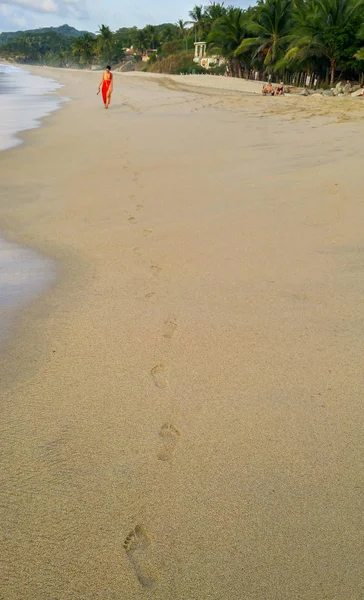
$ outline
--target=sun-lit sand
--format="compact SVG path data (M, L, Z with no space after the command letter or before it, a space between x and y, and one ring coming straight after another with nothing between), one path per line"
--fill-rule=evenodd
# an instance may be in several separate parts
M116 75L112 108L105 112L96 93L100 74L36 69L66 85L59 93L72 99L39 130L25 134L25 144L0 155L0 226L11 240L22 243L57 261L59 282L23 312L0 359L1 381L1 597L7 600L299 600L359 600L364 597L363 546L363 234L364 205L362 199L363 103L349 99L263 98L223 88L227 79L218 78L206 87L174 79Z

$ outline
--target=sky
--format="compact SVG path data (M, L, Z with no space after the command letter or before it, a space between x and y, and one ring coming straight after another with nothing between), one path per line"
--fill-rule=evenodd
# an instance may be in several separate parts
M204 1L182 0L122 0L0 0L0 31L11 31L50 26L58 26L66 23L82 30L96 31L101 24L109 25L112 30L135 25L141 28L147 24L156 24L168 22L175 22L180 18L187 19L189 10L196 4L208 4L208 0ZM233 4L243 7L253 3L248 0L235 0ZM225 4L232 4L231 0Z

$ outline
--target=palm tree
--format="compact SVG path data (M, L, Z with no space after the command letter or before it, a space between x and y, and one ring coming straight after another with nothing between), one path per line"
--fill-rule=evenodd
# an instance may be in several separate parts
M342 36L348 33L351 26L356 23L360 23L364 13L363 0L296 0L294 14L294 38L284 58L286 64L298 60L306 60L311 57L324 57L328 62L330 69L330 84L333 86L337 63L342 54Z
M152 25L147 25L144 29L145 36L149 46L154 50L159 40L158 31L156 27Z
M183 21L183 19L179 19L176 25L181 40L185 40L186 46L186 52L188 52L188 30L186 27L187 24L188 26L188 22Z
M96 46L95 38L88 33L86 33L81 37L75 39L72 45L72 54L76 59L80 65L86 66L86 67L91 65L93 61L95 54L95 44Z
M237 77L242 77L241 58L245 51L238 51L247 34L247 24L245 20L244 11L239 8L230 7L222 17L215 22L207 39L207 46L209 50L225 58L227 61L232 76Z
M215 22L226 14L228 9L225 7L224 2L220 3L211 0L209 5L205 7L204 18L204 30L205 36L209 34Z
M164 26L163 25L163 29L161 29L160 38L161 43L166 43L171 42L177 39L178 37L178 29L177 25L168 24Z
M139 52L144 53L148 48L148 41L145 29L140 29L142 30L138 30L135 36L135 41L134 41L136 48Z
M110 61L112 56L112 50L114 41L113 36L111 29L107 26L101 25L98 31L97 43L98 51L99 56L106 62Z
M219 19L226 14L228 9L225 7L224 2L220 3L218 3L214 1L210 1L210 4L206 7L205 8L205 18L206 18L212 22L212 23Z
M188 13L191 19L190 23L194 25L195 37L195 42L197 42L197 37L201 38L202 34L203 36L205 15L203 5L197 5Z
M244 39L236 51L237 56L251 49L254 51L253 58L260 56L264 59L264 65L267 69L272 70L275 64L284 54L292 37L292 14L293 0L259 0L258 5L252 16L248 29L254 37Z

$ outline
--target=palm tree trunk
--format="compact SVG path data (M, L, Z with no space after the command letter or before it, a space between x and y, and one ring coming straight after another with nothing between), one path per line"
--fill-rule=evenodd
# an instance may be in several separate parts
M241 64L239 60L237 60L237 70L238 78L241 78L242 80L243 76Z
M237 78L242 78L242 70L241 65L239 60L235 58L234 60L233 58L233 76Z
M234 76L233 75L232 68L232 62L231 58L227 58L228 75L230 77Z
M334 85L335 75L336 60L335 59L331 59L330 64L331 68L330 85L332 86Z

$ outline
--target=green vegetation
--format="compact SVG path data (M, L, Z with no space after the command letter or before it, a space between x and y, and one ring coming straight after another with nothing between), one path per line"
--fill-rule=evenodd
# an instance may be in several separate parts
M66 25L59 28L48 28L31 31L0 34L0 55L20 62L84 68L110 63L116 65L126 62L140 68L142 56L148 54L150 61L142 63L144 69L158 72L177 73L199 72L202 68L193 62L195 41L206 41L209 54L223 58L230 75L236 77L248 76L252 71L258 71L261 77L289 78L293 73L315 74L318 79L332 85L337 77L363 81L364 63L364 0L258 0L257 4L245 10L212 1L207 6L197 5L191 9L188 21L180 20L175 24L148 25L141 30L136 27L119 29L115 33L107 25L101 25L97 34L80 32ZM222 66L215 71L221 73Z
M243 40L247 39L248 33L248 26L244 11L238 8L229 8L224 15L212 23L211 31L207 37L209 51L226 59L230 73L235 77L242 77L242 66L249 68L248 56L239 50Z
M28 30L25 32L21 31L13 32L6 32L0 33L0 47L8 43L9 40L15 38L24 34L24 33L31 34L41 34L45 33L54 32L59 34L68 38L76 38L81 36L88 32L84 31L80 31L66 24L59 27L53 27L41 28L34 30Z

